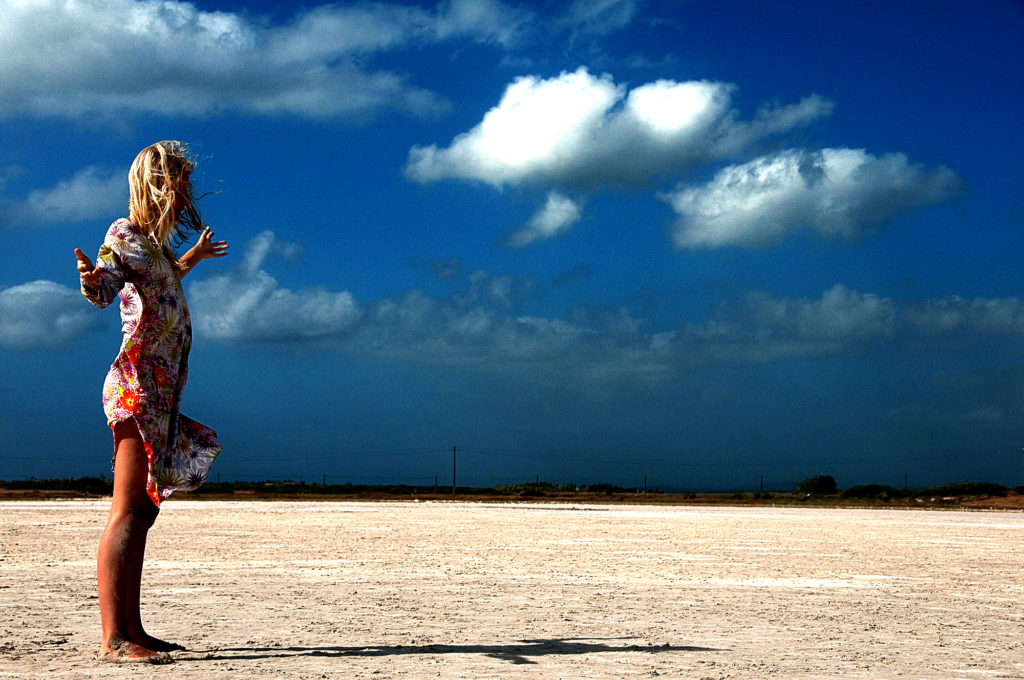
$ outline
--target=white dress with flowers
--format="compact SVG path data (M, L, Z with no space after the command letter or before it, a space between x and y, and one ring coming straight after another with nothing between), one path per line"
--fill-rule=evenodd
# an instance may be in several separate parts
M190 316L178 274L162 248L141 233L129 219L121 218L110 226L96 262L102 273L95 286L82 285L82 293L97 307L107 307L119 294L123 337L121 348L108 373L103 388L103 404L109 426L134 418L140 432L149 461L147 493L156 505L176 490L190 491L203 483L214 460L222 449L213 430L182 415L178 411L181 393L186 383L191 336Z

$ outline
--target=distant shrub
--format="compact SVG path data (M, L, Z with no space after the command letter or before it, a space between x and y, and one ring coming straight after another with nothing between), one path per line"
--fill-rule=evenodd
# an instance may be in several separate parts
M955 484L930 488L918 491L918 494L944 497L967 496L997 496L1002 497L1007 495L1007 489L999 484L991 483L967 482L963 482Z
M840 498L847 499L866 499L875 498L885 500L902 496L904 493L894 487L876 484L865 484L852 487L843 491Z
M538 481L511 485L499 486L495 488L499 493L506 494L511 494L521 497L531 498L534 497L543 497L551 493L557 493L561 491L576 491L574 484L571 488L560 487L545 481Z
M633 490L606 483L598 483L586 487L585 491L596 493L603 493L608 494L629 492Z
M104 478L89 477L81 478L41 479L30 478L25 480L0 481L0 488L23 490L46 490L75 491L87 494L98 495L111 495L113 488L113 482Z
M814 495L830 495L838 493L838 488L835 479L829 475L818 475L805 480L798 485L797 490L800 493Z

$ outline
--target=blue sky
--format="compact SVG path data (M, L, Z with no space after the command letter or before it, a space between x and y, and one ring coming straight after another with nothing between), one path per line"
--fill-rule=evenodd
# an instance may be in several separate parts
M223 479L300 479L361 483L451 484L451 447L459 447L459 484L492 485L535 480L695 489L788 487L814 474L832 474L842 488L864 483L922 486L969 480L1024 484L1024 304L1021 299L1024 186L1024 5L1011 1L860 3L617 0L521 3L500 0L329 4L32 0L0 3L0 364L2 372L0 479L107 474L111 439L100 408L99 387L120 341L116 311L94 309L78 294L73 248L94 254L109 223L126 212L126 169L139 149L161 138L188 141L201 163L194 177L204 217L233 248L228 259L205 262L185 280L197 337L182 411L217 430L226 449L213 471Z

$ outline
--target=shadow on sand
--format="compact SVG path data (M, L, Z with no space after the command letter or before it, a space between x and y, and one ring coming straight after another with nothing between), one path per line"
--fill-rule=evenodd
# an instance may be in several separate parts
M177 658L184 660L250 660L297 657L379 657L397 655L416 655L477 654L507 661L516 664L533 664L531 657L623 652L640 652L652 654L671 652L710 652L723 651L714 648L665 644L660 645L608 644L612 640L630 640L636 638L580 638L576 639L551 639L521 640L508 644L475 644L453 645L444 644L357 646L332 646L302 647L298 646L225 648L209 650L196 650Z

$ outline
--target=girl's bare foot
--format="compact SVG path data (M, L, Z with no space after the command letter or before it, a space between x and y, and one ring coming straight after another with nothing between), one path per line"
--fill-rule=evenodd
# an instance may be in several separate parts
M147 649L135 643L118 638L114 638L103 645L97 657L97 661L109 663L128 663L161 664L173 663L173 659L165 652L159 652Z
M180 644L162 640L147 634L145 634L140 646L155 652L162 652L183 651L187 648Z

